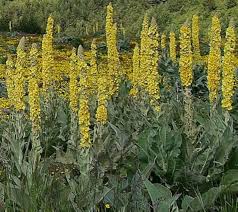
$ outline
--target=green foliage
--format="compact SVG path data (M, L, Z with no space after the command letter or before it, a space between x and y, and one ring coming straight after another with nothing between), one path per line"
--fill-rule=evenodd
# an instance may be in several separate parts
M105 26L105 8L109 1L107 0L49 0L30 0L12 0L2 0L0 3L0 28L4 31L9 31L9 22L11 21L13 31L21 31L31 33L43 33L45 29L47 17L52 14L55 20L56 25L60 25L62 29L59 36L76 37L84 37L103 34ZM201 26L202 35L207 36L207 30L210 25L211 20L211 16L214 12L218 13L225 24L222 30L224 35L225 28L228 24L230 18L237 19L237 2L234 0L201 0L203 1L194 0L190 1L186 0L168 0L163 3L159 2L155 4L149 4L149 1L145 0L130 0L126 1L122 0L112 1L115 11L115 20L118 24L118 26L124 26L127 37L138 37L141 29L141 25L145 12L157 19L161 31L178 30L182 23L184 23L187 19L191 19L193 14L199 14L201 17ZM98 23L98 31L93 30ZM86 26L88 30L89 35L86 32Z

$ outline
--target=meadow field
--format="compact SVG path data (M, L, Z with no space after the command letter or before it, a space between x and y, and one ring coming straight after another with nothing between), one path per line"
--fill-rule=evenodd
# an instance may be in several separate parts
M95 212L111 211L124 212L238 212L238 69L237 16L229 19L228 24L223 24L221 15L215 12L209 18L209 25L204 30L203 16L195 13L183 23L161 30L160 23L150 14L144 13L139 35L127 37L127 27L121 24L115 17L116 11L110 2L105 9L105 24L95 23L91 29L91 34L86 27L82 37L67 37L62 33L60 24L54 19L54 14L49 14L45 32L32 34L14 31L12 21L9 21L8 30L0 34L0 211L32 212L45 211L66 212L70 211ZM233 12L238 7L233 5Z

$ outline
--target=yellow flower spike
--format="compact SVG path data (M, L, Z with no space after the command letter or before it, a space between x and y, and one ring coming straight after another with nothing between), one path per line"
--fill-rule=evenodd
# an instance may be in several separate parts
M71 57L70 58L70 68L69 79L70 77L69 86L69 93L70 107L73 113L77 114L78 110L78 79L77 81L78 73L78 66L77 64L78 58L76 54L76 50L77 49L73 48Z
M139 71L140 73L140 50L138 45L137 43L134 49L133 60L133 65L132 82L132 88L130 92L130 95L133 96L137 96L138 92L138 88L140 83L141 85L140 79L141 81L141 77Z
M149 44L149 40L148 33L149 29L148 18L147 14L146 14L143 21L141 34L140 39L141 37L141 41L140 62L140 73L141 79L139 83L139 86L145 88L147 81L146 83L146 79L148 74L148 63L147 65L149 58L149 47L148 49Z
M104 71L103 67L100 66L99 68L98 83L97 89L98 99L98 105L96 113L96 117L97 123L104 124L102 125L106 124L107 120L108 120L107 105L107 101L109 97L108 98L108 94L109 96L107 87L108 79L107 81L106 71Z
M9 101L12 106L15 105L15 87L14 83L15 75L16 74L15 71L15 65L13 59L11 55L8 55L8 58L6 62L6 84L8 96Z
M166 49L166 33L162 33L161 40L161 47L162 51Z
M46 33L43 37L42 44L42 72L43 90L44 92L48 92L47 91L52 84L53 79L54 81L54 76L55 74L53 69L54 69L53 47L53 27L54 21L52 17L50 16L48 19L46 31Z
M97 77L98 73L97 56L97 48L96 41L94 38L91 45L91 58L89 74L89 83L90 95L96 94L97 88Z
M117 92L119 84L120 77L119 68L119 55L117 47L117 27L115 23L114 25L113 18L113 8L111 2L107 7L106 26L106 38L108 54L108 67L109 83L108 81L109 87L109 92L111 96Z
M17 48L17 55L16 66L15 85L15 102L14 100L16 110L19 111L21 111L25 109L24 96L25 93L24 88L25 78L26 64L27 58L26 60L25 45L25 37L22 37Z
M37 46L36 44L32 44L32 47L30 53L30 72L28 89L29 95L30 114L30 118L32 123L32 129L33 133L37 135L41 130L41 126L40 125L41 121L41 117L40 115L41 111L40 106L40 95L39 90L38 81L37 77L39 69L38 60L38 51Z
M192 63L192 56L191 41L190 28L186 25L188 24L184 24L180 29L180 51L179 70L181 82L184 87L188 87L191 86L193 78Z
M159 53L158 51L160 43L159 42L159 36L157 24L154 18L153 18L148 32L149 38L149 47L148 45L149 52L148 69L149 71L147 76L147 80L146 91L148 92L150 99L150 103L154 108L156 111L160 111L159 102L160 98L159 81L158 67L159 57Z
M89 69L85 61L78 56L78 69L80 78L79 85L79 107L78 116L79 120L80 138L80 147L83 148L90 148L91 146L90 133L90 119L89 100L89 81L88 77Z
M175 33L174 32L170 32L170 57L173 62L176 62L176 40Z
M222 107L227 110L231 110L232 108L232 98L234 94L235 80L235 67L236 69L235 60L235 55L236 39L236 35L235 31L234 26L230 25L227 29L226 34L226 40L224 52L223 68L222 79L222 92L223 96L222 103Z
M212 25L210 35L210 50L208 58L208 76L207 76L209 95L210 103L213 104L217 98L218 93L220 84L221 64L221 28L219 19L217 16L213 16L212 19Z
M201 59L200 49L199 36L199 17L198 15L194 15L192 19L192 39L193 53L193 57L195 61L200 61Z

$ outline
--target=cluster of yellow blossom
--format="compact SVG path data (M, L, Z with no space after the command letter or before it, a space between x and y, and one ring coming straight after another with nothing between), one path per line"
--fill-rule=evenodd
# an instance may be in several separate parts
M147 13L144 17L144 18L142 26L141 36L140 55L140 69L139 74L141 77L138 83L140 87L145 87L146 83L147 75L147 71L148 65L147 63L149 59L148 47L149 45L149 38L148 34L149 30L148 18Z
M53 49L53 31L54 21L52 17L50 16L48 19L46 31L46 33L43 37L42 44L42 73L43 89L45 93L48 90L52 83L52 81L54 78L54 73L53 68L54 68Z
M106 26L106 36L108 55L108 71L109 83L108 81L109 87L109 91L110 95L112 95L117 92L119 84L120 77L119 68L119 55L117 47L117 26L113 21L113 8L111 2L107 7Z
M176 40L175 33L174 32L170 32L170 57L173 62L176 62Z
M224 52L223 66L222 83L222 92L223 96L222 103L222 107L227 110L231 110L232 108L232 98L234 94L235 78L235 67L236 69L235 62L235 55L236 39L236 35L235 31L234 26L230 25L227 29L226 34L226 40Z
M190 29L187 24L184 24L180 29L180 53L179 66L179 70L181 82L184 87L189 87L192 83L193 78L192 63L192 57L191 40Z
M15 99L14 104L15 102L15 107L17 111L20 111L25 109L24 94L25 96L24 87L25 78L26 68L26 55L27 57L25 50L25 37L22 37L17 48L17 54L16 67L16 71L14 79L15 89L15 96L14 94Z
M39 69L38 60L38 52L37 45L35 44L33 44L30 53L30 68L29 83L28 87L29 95L30 115L30 117L32 124L32 132L36 134L37 135L40 131L41 128L40 127L41 118L40 113L41 113L40 104L40 94L39 90L38 81L37 77Z
M193 57L195 61L200 61L201 59L200 49L199 36L199 19L198 15L194 15L192 19L192 39L193 53Z
M150 104L154 107L156 111L160 111L159 101L160 99L159 80L158 68L159 56L159 50L158 52L159 46L159 36L157 24L154 18L152 18L151 25L148 32L149 38L149 47L148 45L149 53L149 59L147 63L148 65L147 70L148 68L147 80L146 91L148 92L150 99Z
M208 77L207 75L209 93L210 103L214 103L217 98L218 93L220 84L221 64L221 28L219 19L217 16L213 16L212 19L212 25L210 35L210 50L208 58Z

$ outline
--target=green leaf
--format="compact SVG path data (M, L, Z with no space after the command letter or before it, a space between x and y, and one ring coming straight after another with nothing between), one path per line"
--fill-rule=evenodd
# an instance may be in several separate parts
M190 196L186 195L185 196L182 201L182 208L184 211L188 211L187 210L189 207L191 202L192 202L194 198Z
M190 206L191 210L190 211L194 212L198 211L203 210L205 209L213 206L216 200L222 191L222 187L213 187L205 193L200 196L198 196L192 200Z

